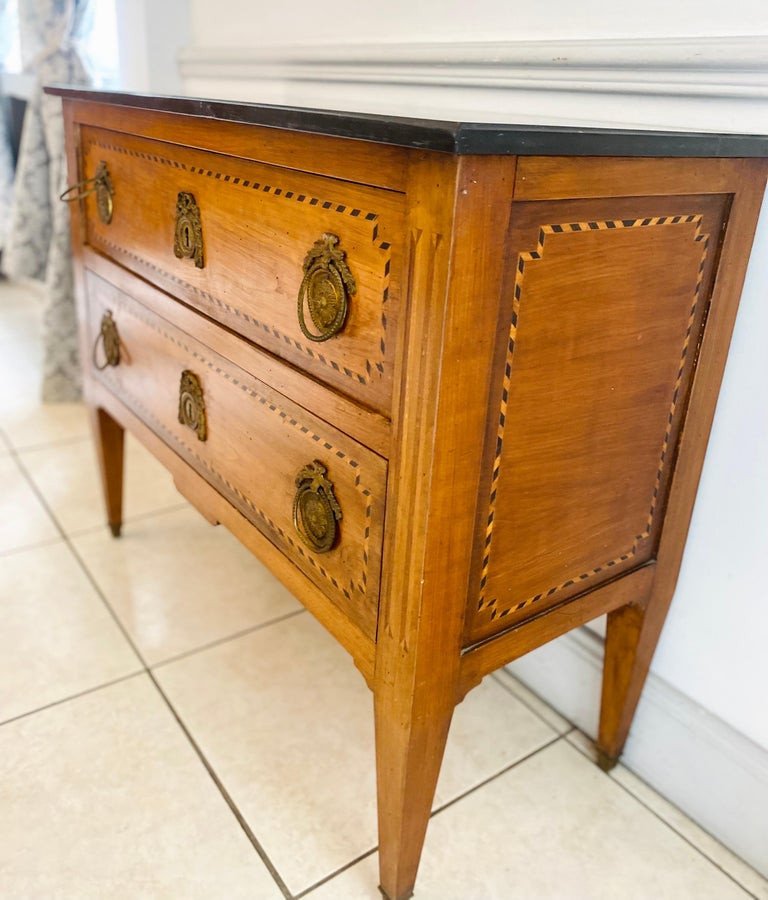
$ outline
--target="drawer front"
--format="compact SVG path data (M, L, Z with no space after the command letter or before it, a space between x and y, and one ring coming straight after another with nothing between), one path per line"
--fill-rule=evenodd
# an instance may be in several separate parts
M399 295L403 195L175 145L84 126L81 130L82 177L91 178L104 171L109 182L107 204L104 190L97 190L85 198L86 240L91 246L320 380L385 415L389 415Z
M194 468L294 562L368 637L375 637L378 600L386 474L386 461L271 389L92 272L86 271L87 335L94 349L90 375L100 381Z

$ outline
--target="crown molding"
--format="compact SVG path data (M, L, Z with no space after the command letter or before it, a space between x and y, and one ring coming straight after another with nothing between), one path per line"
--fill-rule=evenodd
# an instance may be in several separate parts
M354 84L471 88L533 91L623 94L752 100L768 99L768 35L757 36L583 40L372 44L274 45L255 48L224 48L195 46L183 49L179 60L181 75L186 79L345 83Z

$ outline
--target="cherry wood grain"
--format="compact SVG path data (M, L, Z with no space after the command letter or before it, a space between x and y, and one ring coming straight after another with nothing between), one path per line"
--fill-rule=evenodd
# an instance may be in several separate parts
M94 408L103 410L141 442L162 464L172 475L177 489L211 524L218 523L225 527L266 566L283 584L317 619L350 655L369 686L373 684L375 644L302 571L257 528L164 441L160 438L107 388L98 381L90 380L88 386L88 401Z
M73 265L74 298L77 316L77 343L81 365L84 369L92 349L88 344L87 315L85 298L83 260L86 235L82 203L72 203L68 205L70 213L70 243ZM65 138L65 150L68 178L70 184L82 181L80 142L80 126L75 118L74 104L65 101L62 112ZM87 399L89 380L87 373L83 371L83 395Z
M391 428L389 420L382 415L358 404L309 377L304 373L207 318L203 317L165 292L136 277L119 265L85 245L82 249L83 263L87 268L182 330L193 334L206 345L247 372L310 411L321 410L323 417L341 430L383 457L388 457L390 450Z
M258 344L368 406L388 415L392 388L392 364L398 315L403 196L239 160L90 128L81 129L83 167L87 178L105 161L114 187L114 212L108 225L98 217L95 193L86 198L87 243ZM301 331L297 309L305 255L325 233L337 235L356 284L343 330L326 342L312 342ZM192 193L201 214L204 267L173 255L178 193Z
M476 580L470 594L466 643L472 643L565 598L586 590L652 558L662 524L664 504L691 377L728 203L721 194L694 197L618 198L613 200L514 204L509 244L516 252L508 270L505 302L497 328L496 380L488 416L486 476L476 535Z
M482 431L484 412L471 398L488 390L492 349L483 337L495 316L502 281L508 206L491 202L496 194L511 191L515 160L464 157L457 163L429 155L412 164L408 306L411 314L401 341L404 356L400 362L388 507L398 513L388 521L374 688L378 784L380 881L383 893L391 900L402 900L412 892L438 773L457 693L466 586L469 573L471 537L482 447L475 436Z
M617 761L625 744L636 708L675 589L733 327L766 180L767 167L764 160L735 160L730 185L732 202L705 329L698 350L698 358L665 514L664 528L658 545L656 571L647 606L643 612L631 611L609 617L598 746L602 767L608 768Z
M124 429L104 410L91 407L89 411L90 420L101 477L107 516L107 523L113 536L120 537L122 525L124 454Z
M222 153L248 160L278 165L283 168L340 178L359 184L402 191L407 181L408 154L399 148L366 141L299 133L286 129L229 122L216 119L153 111L74 100L65 103L76 122L108 129L120 133L133 134L162 141L169 145L174 144Z
M729 193L743 168L761 164L761 160L691 158L687 159L663 158L650 159L632 158L612 158L551 156L547 157L520 157L515 186L515 200L545 200L639 196L665 196L671 194Z
M462 654L458 701L462 700L468 691L479 684L485 676L542 645L573 630L604 614L632 606L642 608L647 602L650 594L656 563L651 561L643 566L619 577L585 594L568 599L513 626L501 635L488 638L466 649ZM613 684L614 672L606 676Z
M106 385L149 426L293 560L367 635L374 637L377 619L386 468L383 460L230 363L190 335L179 330L100 277L86 271L90 331L94 341L105 311L111 311L121 338L120 365L90 374ZM292 521L297 474L316 459L325 466L342 513L336 545L328 552L318 553L304 544ZM187 425L179 421L180 382L183 371L192 371L202 388L207 428L204 441Z
M410 314L400 336L401 355L393 425L395 434L387 505L400 514L388 521L374 680L374 700L378 810L380 889L388 900L403 900L411 895L453 710L449 695L458 657L451 647L432 671L426 663L436 642L449 636L450 615L425 617L422 572L427 563L426 533L429 497L421 487L431 476L438 383L441 321L446 300L453 204L456 191L456 169L452 159L425 156L411 164L411 192L422 200L410 210L407 291Z
M629 604L608 612L604 653L603 684L599 730L597 744L599 765L607 772L619 761L620 749L616 746L617 740L625 739L629 729L626 720L630 692L639 678L643 677L643 662L638 655L645 622L646 607Z

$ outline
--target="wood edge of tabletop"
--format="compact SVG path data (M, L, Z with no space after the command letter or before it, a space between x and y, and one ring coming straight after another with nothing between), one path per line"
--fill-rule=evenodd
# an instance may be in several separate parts
M54 84L43 87L45 93L70 100L91 102L304 132L458 155L583 156L644 157L702 157L717 158L768 157L768 135L756 135L603 128L572 126L499 124L434 120L322 109L315 109L200 98L131 93Z

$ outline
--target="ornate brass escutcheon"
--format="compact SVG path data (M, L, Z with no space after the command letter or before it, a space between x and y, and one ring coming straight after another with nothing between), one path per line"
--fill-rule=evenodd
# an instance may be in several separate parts
M207 441L207 422L203 392L199 379L192 371L184 370L181 375L179 395L178 421L196 432L199 441Z
M332 549L337 535L337 521L342 520L342 511L334 495L333 484L326 478L327 470L320 460L315 460L300 470L295 481L297 489L293 505L293 517L294 525L303 542L317 553L324 553Z
M113 213L113 204L114 188L106 162L102 160L98 165L94 176L69 187L60 195L59 199L66 202L73 202L83 199L92 193L96 194L97 210L101 221L105 224L110 224Z
M177 197L176 220L174 243L174 253L176 257L181 259L185 258L194 259L196 268L204 268L204 262L202 229L200 213L193 194L186 192L179 192Z
M120 361L120 340L117 328L111 310L107 310L102 317L100 328L94 343L92 359L94 368L100 371L110 366L117 366ZM98 350L100 343L103 347L103 361L98 360Z
M95 188L97 208L100 219L105 224L110 224L113 216L113 201L114 189L111 178L105 161L101 161L97 168L95 176Z
M318 342L326 341L341 331L344 327L348 311L348 298L356 292L355 280L345 260L345 253L337 248L339 237L325 232L307 253L303 264L304 274L298 294L298 317L301 330L305 337L311 341ZM305 318L305 300L315 331L310 331Z

